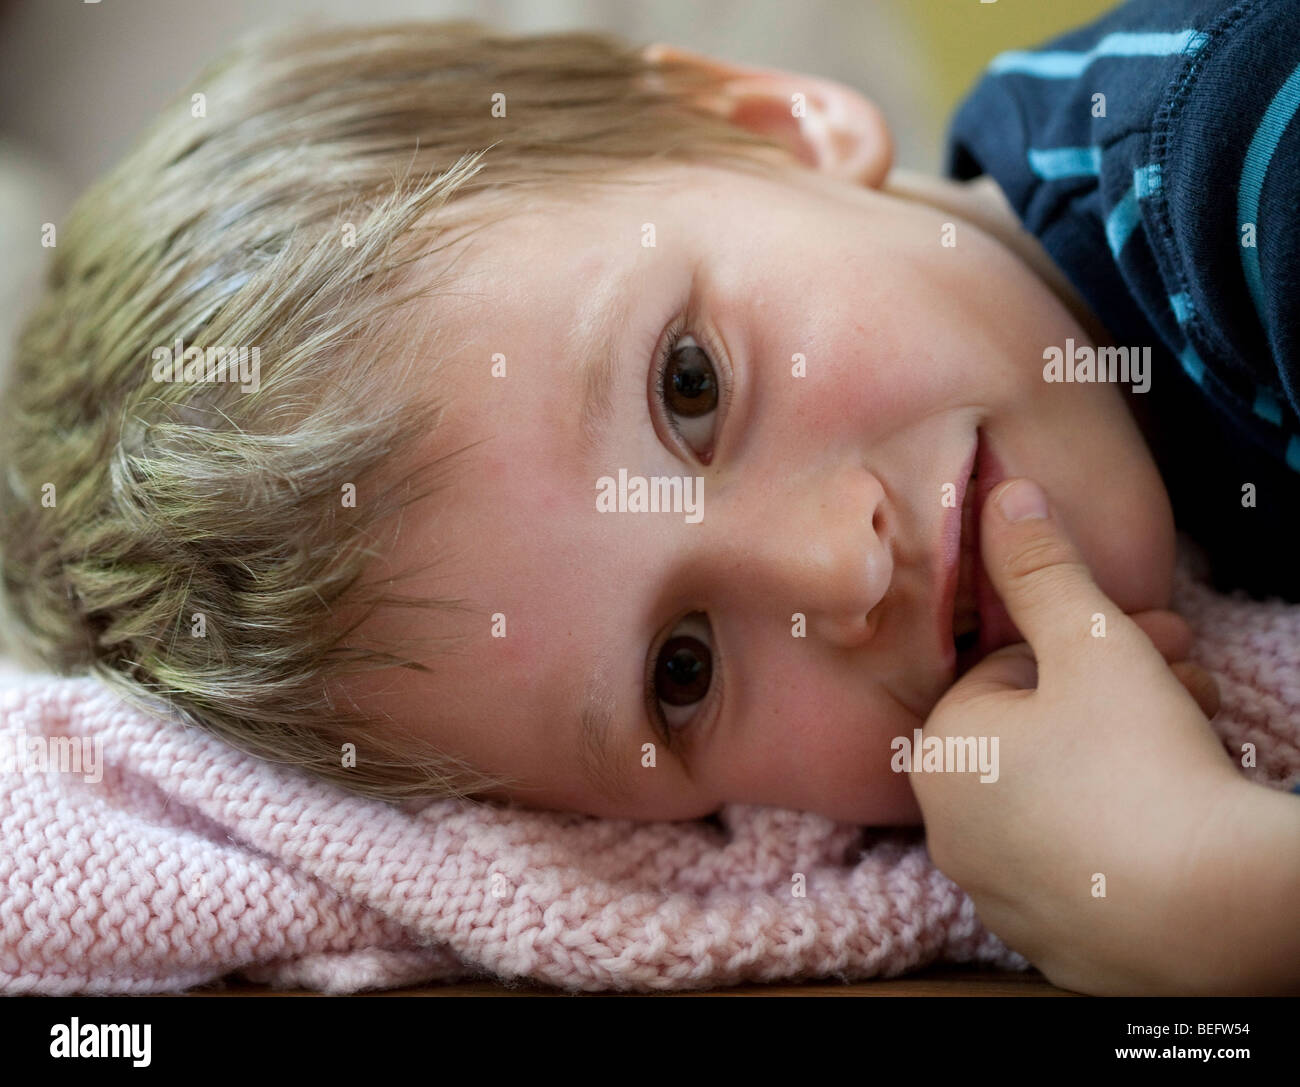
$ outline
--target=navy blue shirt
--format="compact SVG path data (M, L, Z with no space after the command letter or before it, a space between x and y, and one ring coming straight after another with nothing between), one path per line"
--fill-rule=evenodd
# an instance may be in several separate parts
M1300 0L1130 0L1099 20L1035 50L1008 52L996 57L952 121L946 170L956 180L987 174L999 184L1017 214L1099 316L1118 345L1152 347L1150 389L1130 396L1171 496L1177 525L1208 550L1217 588L1300 601L1300 155Z

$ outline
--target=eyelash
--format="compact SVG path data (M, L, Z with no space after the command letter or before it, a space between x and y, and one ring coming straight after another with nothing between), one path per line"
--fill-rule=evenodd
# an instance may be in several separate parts
M664 399L663 382L673 353L694 323L693 314L686 314L676 320L665 335L656 360L653 382L654 397L665 423L680 443L687 448L691 448ZM709 357L718 380L720 395L715 414L720 420L731 400L733 384L729 369L718 361L718 353L707 335L690 333ZM692 450L692 454L707 464L712 461L712 450L704 457Z

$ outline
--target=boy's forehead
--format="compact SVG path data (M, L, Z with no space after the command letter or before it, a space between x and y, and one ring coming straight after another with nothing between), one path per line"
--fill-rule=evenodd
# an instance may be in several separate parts
M449 295L431 299L427 327L436 333L427 350L438 362L430 369L426 392L446 408L421 457L470 446L456 458L470 477L495 481L488 489L471 487L466 499L515 486L536 488L578 471L578 407L587 392L586 376L593 360L613 358L621 348L638 303L638 248L613 244L592 231L568 232L554 217L531 214L503 227L477 258L467 255Z
M511 194L496 192L487 197L475 196L470 201L485 200L499 218L484 229L492 248L519 244L521 239L568 233L576 223L606 221L610 230L626 230L626 214L641 216L634 225L638 229L657 211L671 211L684 215L695 209L706 213L716 200L731 200L737 188L745 188L749 197L759 199L765 190L774 199L785 199L809 171L784 163L770 173L755 173L723 163L689 162L641 163L602 174L602 179L571 185L558 184L544 188L527 187ZM696 204L696 196L711 197L706 204ZM634 233L631 240L640 244Z
M499 216L469 238L466 253L457 257L458 281L455 293L467 302L459 317L466 342L477 340L480 344L509 327L536 334L549 314L570 322L583 303L580 292L600 290L604 306L615 300L601 285L617 275L617 266L645 262L645 249L665 255L700 241L702 230L715 236L726 227L722 212L736 201L736 186L752 182L765 188L745 190L747 199L761 199L764 193L783 202L789 200L790 186L713 165L676 163L620 172L619 182L595 185L583 191L523 193L502 205L499 194L494 196ZM690 224L693 216L700 221L698 229Z

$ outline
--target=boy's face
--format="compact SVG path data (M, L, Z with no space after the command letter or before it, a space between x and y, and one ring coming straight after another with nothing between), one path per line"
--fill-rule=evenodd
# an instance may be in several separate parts
M569 205L537 205L476 237L463 303L436 321L463 346L439 372L430 390L451 403L429 453L470 443L440 500L412 507L404 518L391 570L440 559L410 590L463 598L481 610L472 621L412 612L385 628L418 640L455 630L469 639L460 655L427 654L432 676L398 670L370 704L485 770L514 775L534 787L484 794L532 806L642 819L696 818L734 801L799 809L871 825L921 821L906 775L890 771L893 738L910 737L954 678L952 619L949 483L960 491L979 436L1009 475L1030 475L1044 486L1105 591L1128 613L1168 604L1174 537L1166 494L1117 386L1044 382L1043 349L1087 334L1021 260L973 226L958 220L955 248L940 244L950 214L793 165L785 182L712 167L667 166L653 185L615 190ZM598 479L636 476L702 478L702 519L689 524L686 512L598 511ZM588 450L580 427L592 369L611 361L610 414ZM669 387L667 415L654 381L657 353L680 318L687 337L673 355L684 384ZM648 660L656 661L655 696L667 716L671 745L643 698ZM583 353L606 332L611 355ZM498 612L506 635L492 636Z

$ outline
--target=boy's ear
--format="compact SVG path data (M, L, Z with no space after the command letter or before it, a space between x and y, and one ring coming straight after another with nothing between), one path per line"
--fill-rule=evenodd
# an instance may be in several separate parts
M642 51L643 58L652 65L664 61L686 61L730 77L721 97L711 97L698 103L742 128L780 140L795 158L810 167L857 184L879 188L893 165L893 139L881 111L859 92L837 81L775 69L741 66L664 43L653 43Z

